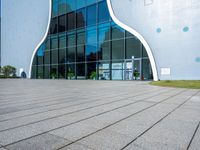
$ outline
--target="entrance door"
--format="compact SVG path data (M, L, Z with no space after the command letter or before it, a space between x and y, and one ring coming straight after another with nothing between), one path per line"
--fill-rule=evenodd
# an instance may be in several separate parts
M124 63L124 69L125 67L124 72L124 80L141 80L141 75L142 71L141 73L142 69L141 58L136 58L132 60L130 59L126 59Z

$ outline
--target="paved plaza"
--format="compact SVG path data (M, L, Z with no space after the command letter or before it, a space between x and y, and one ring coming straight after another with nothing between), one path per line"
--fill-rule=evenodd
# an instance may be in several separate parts
M84 81L60 80L19 80L0 80L0 150L49 150L53 149L70 150L119 150L123 149L128 150L186 150L184 149L196 150L200 150L200 90L159 87L149 85L148 82L136 81L92 81L88 80Z

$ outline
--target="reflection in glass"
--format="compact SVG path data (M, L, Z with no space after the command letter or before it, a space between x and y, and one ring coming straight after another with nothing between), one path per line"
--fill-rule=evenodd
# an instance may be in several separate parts
M76 8L76 0L66 0L67 4L67 6L66 11L69 12L74 11Z
M59 23L58 24L58 28L59 32L63 32L66 31L66 15L61 15L63 16L60 16L58 21Z
M93 6L89 6L87 9L87 25L90 26L88 25L92 25L96 24L96 20L97 16L96 13L97 15L96 10L96 5L91 5Z
M141 56L141 47L142 49L141 45L142 45L140 41L138 39L134 38L128 38L130 39L126 39L126 58L128 59L132 59L132 55L133 56L136 58L140 58Z
M76 25L75 20L76 22L76 14L73 12L72 12L68 14L67 17L67 26L68 30L72 30L75 29Z
M77 28L84 27L85 27L86 23L86 12L85 8L78 10L77 13Z
M59 4L58 7L59 11L59 15L65 14L67 10L67 5L66 0L59 0Z
M106 1L101 2L99 3L98 16L99 14L98 19L99 24L100 22L104 22L109 21L110 17L110 16L107 5Z
M124 59L124 39L120 40L118 40L112 41L112 58L113 60L118 59Z

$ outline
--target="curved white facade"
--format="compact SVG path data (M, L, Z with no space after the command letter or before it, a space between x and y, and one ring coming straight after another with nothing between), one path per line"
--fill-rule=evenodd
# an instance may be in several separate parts
M45 34L48 24L49 18L50 0L19 0L21 1L13 0L2 0L2 11L1 38L2 36L1 43L1 66L8 65L14 65L17 69L17 75L20 75L20 69L25 71L28 78L30 67L31 59L34 51L37 46L42 40Z
M123 23L135 30L142 35L152 51L153 56L155 60L156 67L158 71L158 79L165 80L165 79L174 80L191 80L200 79L200 22L199 18L200 14L200 0L107 0L111 2L112 8L115 15L118 20Z
M164 80L179 80L186 79L191 80L200 79L200 27L200 22L199 18L200 14L200 0L129 0L107 0L107 1L112 19L120 26L135 35L144 45L148 53L152 68L155 81L159 79ZM32 61L36 51L45 38L49 27L51 7L51 0L21 0L20 2L15 0L10 0L8 1L2 1L2 5L1 44L1 65L12 65L17 67L18 71L22 68L26 72L28 77L30 77Z

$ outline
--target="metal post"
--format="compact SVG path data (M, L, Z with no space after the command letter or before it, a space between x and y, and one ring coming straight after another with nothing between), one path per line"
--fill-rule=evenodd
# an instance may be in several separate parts
M134 69L135 71L134 66L134 56L132 56L132 74L131 72L132 76L132 80L134 80Z

